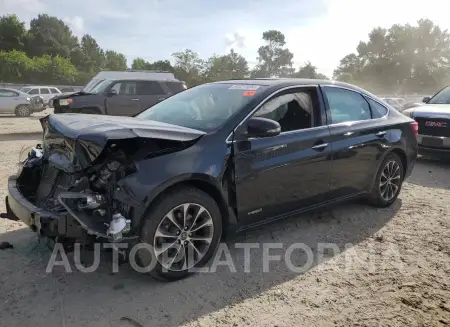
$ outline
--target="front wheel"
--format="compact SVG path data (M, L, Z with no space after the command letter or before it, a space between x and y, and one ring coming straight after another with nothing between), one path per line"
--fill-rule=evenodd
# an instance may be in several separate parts
M27 117L31 115L31 111L29 107L25 105L21 105L17 107L15 111L15 115L18 117Z
M222 231L222 219L220 211L216 203L209 195L198 189L189 187L174 190L167 194L155 203L146 218L141 231L141 241L149 245L151 253L146 249L139 249L136 254L136 261L140 267L151 267L148 273L156 279L167 281L172 281L182 279L191 273L190 269L204 266L216 252L220 242Z
M399 156L394 153L390 153L383 161L377 173L376 179L369 199L374 206L381 207L386 207L395 202L400 192L404 178L404 169L403 164Z

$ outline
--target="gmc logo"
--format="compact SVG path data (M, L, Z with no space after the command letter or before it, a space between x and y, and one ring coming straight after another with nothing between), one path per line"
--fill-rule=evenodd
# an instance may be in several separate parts
M426 121L425 124L425 126L432 127L446 128L447 126L447 122L440 122Z

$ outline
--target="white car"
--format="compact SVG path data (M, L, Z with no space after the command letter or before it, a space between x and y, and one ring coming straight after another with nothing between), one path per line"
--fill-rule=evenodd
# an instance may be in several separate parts
M49 107L51 99L56 96L61 94L62 93L58 88L49 86L27 86L29 87L24 87L20 89L21 91L33 96L34 95L39 95L44 101L45 106Z

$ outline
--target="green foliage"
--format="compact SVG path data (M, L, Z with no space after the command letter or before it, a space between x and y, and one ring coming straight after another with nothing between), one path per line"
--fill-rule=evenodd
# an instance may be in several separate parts
M394 93L409 92L431 93L450 82L450 33L427 19L421 19L414 25L394 25L389 28L375 28L369 33L367 41L361 41L354 52L343 57L333 75L335 79L359 85L374 92L390 92ZM119 71L127 69L127 61L124 55L111 50L103 50L94 38L87 34L79 40L62 20L42 13L30 21L30 30L14 15L0 16L0 82L60 84L84 85L91 77L102 70L112 70ZM232 49L228 54L214 55L205 60L197 53L189 49L172 54L172 60L161 60L150 62L140 58L133 59L132 69L137 70L164 71L174 73L176 77L191 86L213 81L254 77L288 77L322 79L327 79L311 62L307 62L297 70L293 68L293 53L287 48L285 35L277 30L268 30L262 34L263 45L258 49L256 66L250 69L247 60Z
M315 67L312 63L308 61L304 66L300 67L298 71L293 74L292 76L298 78L318 79L322 79L325 80L329 78L322 74L317 72L317 67Z
M39 56L46 54L53 56L59 56L69 58L72 50L77 47L78 41L68 26L61 20L55 17L45 14L41 14L36 18L31 20L30 24L30 28L28 32L27 48L27 52L30 57Z
M0 51L7 51L16 50L20 51L24 49L27 35L27 32L24 23L20 21L16 15L9 15L0 17Z
M264 32L262 37L266 44L258 49L258 64L252 75L255 77L287 77L292 75L295 71L292 67L293 54L287 48L283 48L286 43L284 34L276 30L271 30Z
M424 19L418 21L416 26L406 25L394 25L388 29L376 28L371 31L367 42L360 42L355 53L344 56L334 73L335 79L357 84L377 92L419 92L423 93L434 92L442 86L450 82L450 33L442 30L430 20Z

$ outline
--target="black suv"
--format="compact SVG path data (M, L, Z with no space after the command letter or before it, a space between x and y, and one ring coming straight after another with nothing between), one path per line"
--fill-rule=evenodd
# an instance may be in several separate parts
M64 94L53 99L54 113L73 113L102 114L120 116L133 116L141 112L159 102L185 89L184 84L177 80L161 80L157 81L153 80L135 79L118 79L116 80L106 79L101 81L88 92L82 91L70 94Z

